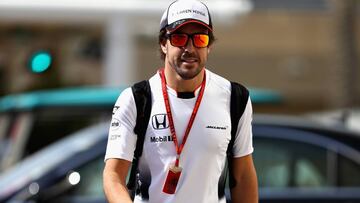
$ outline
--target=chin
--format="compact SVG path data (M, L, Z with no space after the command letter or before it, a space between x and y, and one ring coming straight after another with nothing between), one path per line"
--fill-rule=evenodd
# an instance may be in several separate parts
M182 69L198 69L199 65L198 63L181 63L180 66Z
M194 78L200 74L202 69L202 68L195 67L189 68L190 67L186 67L182 68L179 68L181 69L177 71L177 74L184 80L190 80Z

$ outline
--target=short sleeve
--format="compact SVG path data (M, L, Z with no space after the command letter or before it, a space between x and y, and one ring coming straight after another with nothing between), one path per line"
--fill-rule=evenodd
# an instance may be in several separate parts
M245 156L252 153L254 149L253 148L253 140L252 127L253 113L251 101L250 96L249 98L245 108L244 112L239 121L237 132L234 143L233 150L234 157L240 157Z
M132 161L136 144L137 137L133 130L135 126L136 122L136 107L134 99L131 88L127 88L121 93L114 106L112 118L109 129L108 140L105 157L105 161L108 159L113 158L126 159L124 160Z

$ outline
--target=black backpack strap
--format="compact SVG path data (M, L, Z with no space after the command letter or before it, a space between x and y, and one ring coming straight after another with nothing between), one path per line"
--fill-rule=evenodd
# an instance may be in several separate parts
M236 139L236 134L238 129L238 125L239 121L245 110L249 97L249 92L246 87L240 84L235 82L231 82L231 100L230 104L231 124L231 138L227 151L227 156L229 172L229 184L230 188L233 188L236 184L232 175L232 166L233 152L232 152L235 139Z
M235 82L231 82L231 96L230 106L231 128L231 139L228 145L227 152L227 159L219 181L218 194L220 199L225 196L225 190L224 192L225 187L226 179L229 173L229 184L230 188L234 187L235 183L234 179L232 175L232 167L233 151L232 153L234 142L236 137L237 127L240 119L246 107L248 101L249 93L247 89L242 85Z
M143 150L143 145L147 128L149 122L151 111L152 102L151 95L151 90L150 85L148 79L140 82L136 83L131 87L135 102L137 110L137 114L136 123L134 131L137 136L136 148L134 152L134 158L132 164L129 180L127 185L128 189L134 192L135 190L138 162Z

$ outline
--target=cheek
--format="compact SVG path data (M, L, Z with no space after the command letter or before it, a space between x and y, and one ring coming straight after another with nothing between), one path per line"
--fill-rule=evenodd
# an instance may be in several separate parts
M208 56L208 55L210 52L210 50L208 49L204 50L201 50L201 52L199 52L199 54L203 60L207 60Z
M169 57L173 58L177 58L181 56L182 52L181 49L180 49L176 47L174 47L168 46L167 49L167 55L169 55Z

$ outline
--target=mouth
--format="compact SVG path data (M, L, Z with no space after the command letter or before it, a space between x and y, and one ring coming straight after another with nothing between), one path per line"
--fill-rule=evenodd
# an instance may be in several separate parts
M191 64L192 63L196 63L198 60L195 58L183 58L182 57L181 62Z

